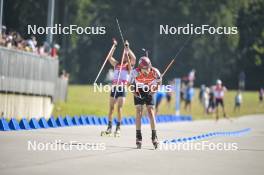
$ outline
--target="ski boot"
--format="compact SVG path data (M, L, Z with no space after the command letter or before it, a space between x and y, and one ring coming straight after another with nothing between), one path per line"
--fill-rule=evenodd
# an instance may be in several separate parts
M107 130L105 131L103 131L101 132L101 136L110 136L108 137L112 136L112 127L108 126Z
M142 137L141 132L137 130L136 137L136 143L137 149L141 149L142 145Z

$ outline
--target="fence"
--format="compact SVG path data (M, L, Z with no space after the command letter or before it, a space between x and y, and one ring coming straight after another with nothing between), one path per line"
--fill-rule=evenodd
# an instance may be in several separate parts
M13 112L4 112L11 114L16 114L22 110L24 105L22 105L26 99L22 96L31 96L33 100L33 98L40 97L39 102L32 103L31 108L35 108L41 106L43 102L41 101L47 101L47 97L51 99L49 107L44 107L50 110L52 103L56 100L65 101L67 96L67 92L68 80L60 78L58 78L59 64L59 60L54 58L41 56L36 54L17 50L0 47L0 94L2 98L0 99L2 107L7 106ZM17 106L20 106L19 111L16 111ZM8 101L15 101L10 104L9 105ZM6 102L2 101L4 96ZM39 112L35 111L34 113L35 115ZM42 112L46 114L51 112L44 112ZM8 111L4 109L0 111ZM47 110L40 109L43 111L47 111ZM11 97L14 100L10 100Z
M47 96L55 97L55 84L57 80L58 72L58 60L40 56L32 53L23 52L11 49L0 47L0 91L8 93L9 92L14 93Z

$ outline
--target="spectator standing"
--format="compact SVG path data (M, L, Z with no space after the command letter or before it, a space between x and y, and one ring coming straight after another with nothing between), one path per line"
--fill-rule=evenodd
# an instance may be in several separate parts
M32 36L31 39L30 38L27 42L29 47L32 52L37 52L37 44L36 37L34 36Z
M202 103L204 110L204 114L207 114L207 110L209 106L209 100L210 96L209 98L210 89L207 87L206 87L202 97Z
M243 99L242 98L242 94L240 90L239 89L235 97L235 101L234 112L238 111L236 110L240 111L240 109Z
M194 96L194 89L192 85L192 83L189 83L188 87L186 88L185 97L185 110L187 111L191 111L191 107L193 98Z
M51 50L51 57L57 58L58 56L58 51L60 48L61 47L57 44L54 44L54 45Z
M185 83L181 83L180 96L180 98L181 102L185 101L185 97L186 87Z
M216 104L215 106L215 100L214 87L212 86L209 91L209 104L207 109L207 113L210 114L215 112L215 108Z
M263 103L264 89L262 88L260 88L259 93L259 102L262 103Z
M203 104L203 98L206 88L207 87L203 84L202 86L201 84L199 95L199 99L201 104Z
M189 83L194 84L195 76L195 72L196 74L195 69L193 69L189 72L188 77L188 79Z

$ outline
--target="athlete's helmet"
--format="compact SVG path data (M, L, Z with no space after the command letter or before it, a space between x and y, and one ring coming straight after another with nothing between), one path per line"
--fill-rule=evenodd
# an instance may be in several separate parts
M142 69L146 69L151 68L151 62L149 58L145 56L144 56L140 58L139 63L139 68Z
M222 83L222 82L219 78L216 82L217 85L221 85Z

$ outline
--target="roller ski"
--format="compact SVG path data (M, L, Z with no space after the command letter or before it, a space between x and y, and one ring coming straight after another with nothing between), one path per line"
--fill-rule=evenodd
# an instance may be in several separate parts
M157 149L159 145L159 143L157 137L154 139L152 139L152 143L154 147L154 149Z
M138 139L136 141L136 145L137 149L141 149L142 145L142 140Z
M137 149L141 149L142 145L142 136L140 131L137 131L136 136L136 145Z
M101 136L106 136L111 137L113 135L111 129L110 131L108 130L104 131L101 132Z
M112 135L112 126L108 124L108 127L106 131L102 131L101 134L101 136L107 136L111 137Z
M157 149L159 145L158 139L156 134L156 130L153 130L152 133L152 138L151 136L153 147L154 145L154 149Z

